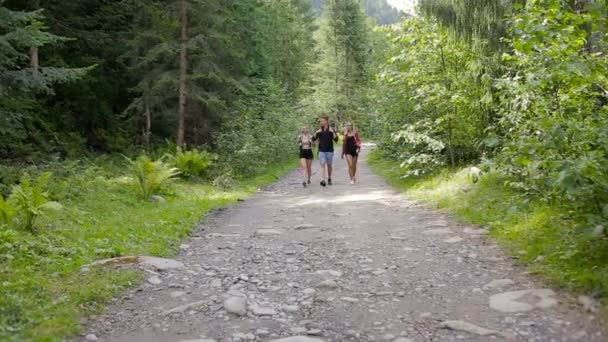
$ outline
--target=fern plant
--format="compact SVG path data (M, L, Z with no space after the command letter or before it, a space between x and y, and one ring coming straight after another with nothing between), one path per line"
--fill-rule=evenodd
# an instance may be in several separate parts
M200 151L196 148L191 150L185 151L181 148L177 146L175 155L167 154L166 156L171 164L180 171L180 174L186 177L202 177L216 159L215 155L207 151Z
M15 215L15 208L9 203L5 200L2 194L0 194L0 224L7 224L11 223Z
M179 174L179 170L160 160L153 161L149 157L142 155L135 160L127 159L129 162L129 168L134 179L141 196L145 200L149 200L151 196L157 193L162 187L165 184Z
M4 216L10 221L12 214L16 217L18 225L24 229L34 233L35 222L38 217L45 214L48 211L55 211L63 208L59 202L49 200L47 190L49 181L52 175L48 172L41 175L33 181L28 174L23 175L19 184L13 186L11 194L6 204L8 204L8 215ZM13 209L15 214L9 213Z

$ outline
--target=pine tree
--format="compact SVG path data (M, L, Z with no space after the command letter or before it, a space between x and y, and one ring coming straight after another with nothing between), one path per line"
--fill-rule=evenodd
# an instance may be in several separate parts
M316 97L321 101L318 110L336 113L339 120L346 119L345 115L351 117L361 110L365 87L369 79L369 62L368 57L370 50L368 38L368 27L366 19L358 2L353 0L331 0L326 3L324 15L321 21L321 28L317 40L320 58L315 67Z
M1 155L12 154L14 148L26 142L32 143L44 147L44 141L36 135L34 126L44 126L35 124L41 120L32 110L38 106L38 97L52 94L54 85L73 81L82 77L91 68L63 68L40 65L39 48L49 45L55 45L70 40L50 33L44 23L44 17L41 10L25 11L12 11L0 3L0 114L2 138L0 142Z

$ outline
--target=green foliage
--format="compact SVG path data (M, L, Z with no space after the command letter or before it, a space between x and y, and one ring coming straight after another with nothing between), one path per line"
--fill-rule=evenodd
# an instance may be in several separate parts
M5 200L3 195L0 194L0 225L6 225L11 224L16 214L15 213L15 208L9 203Z
M247 99L239 104L240 111L233 120L227 123L223 131L215 139L220 163L236 175L246 176L252 172L257 172L265 168L266 164L274 164L296 156L296 147L294 143L299 127L303 124L299 114L290 104L287 95L277 82L271 80L256 82L256 87L248 94Z
M157 194L162 188L165 185L179 174L179 170L160 159L155 161L144 155L143 155L134 160L128 159L129 169L133 178L138 191L141 197L145 200L149 200L151 196Z
M362 9L368 16L372 18L380 25L389 25L397 23L401 18L403 14L397 9L393 7L385 0L358 0L359 3ZM325 0L312 0L313 8L317 13L321 13L329 1Z
M334 120L341 122L348 120L357 120L361 114L365 112L366 87L370 78L369 69L369 27L361 8L356 0L332 0L327 2L323 15L320 19L320 27L316 37L319 60L313 67L313 90L306 102L310 104L313 112L330 114L335 115Z
M178 146L175 154L169 154L166 156L169 164L176 168L182 176L189 177L200 177L204 176L206 172L213 164L217 157L216 155L205 150L201 151L195 148L194 149L185 151Z
M174 181L172 199L162 204L143 202L130 186L130 181L125 175L124 158L104 156L94 160L73 161L65 163L53 162L43 168L53 170L53 181L49 185L49 195L60 196L64 209L60 211L50 211L36 219L36 227L47 227L36 235L26 234L16 227L0 224L0 318L0 341L58 341L72 338L80 333L82 318L99 312L128 287L141 280L142 274L136 271L97 268L82 273L81 267L96 260L117 256L136 255L172 256L176 253L182 240L187 237L205 213L212 209L225 206L254 193L261 186L267 184L294 167L293 163L267 166L263 175L249 174L247 179L235 184L233 189L226 191L198 182ZM31 170L31 174L39 174L39 170Z
M38 217L49 211L57 211L63 208L61 204L55 201L50 201L47 190L50 179L52 175L50 172L45 172L32 181L29 175L25 174L20 180L18 185L13 186L11 194L6 202L0 200L0 207L4 203L6 215L4 215L8 221L11 215L15 217L17 226L31 232L35 232L35 224Z
M584 229L585 225L571 216L570 208L536 199L531 200L505 184L505 177L499 173L485 174L474 187L468 179L467 169L445 170L434 175L416 179L412 178L402 179L399 163L382 157L379 153L374 153L370 159L373 170L386 178L391 184L400 188L407 193L408 197L428 202L455 214L464 221L490 228L491 234L516 255L536 273L551 281L556 285L575 291L608 298L608 239L604 236L592 236Z

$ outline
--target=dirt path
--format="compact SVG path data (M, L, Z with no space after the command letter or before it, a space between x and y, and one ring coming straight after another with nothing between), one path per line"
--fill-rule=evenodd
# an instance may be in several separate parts
M293 173L251 199L213 215L187 243L178 259L185 264L184 268L150 275L148 281L132 291L87 329L102 341L122 342L201 341L267 341L292 336L306 336L285 341L535 341L606 341L607 333L592 315L562 294L549 291L512 291L538 289L540 285L534 281L478 229L461 225L440 213L427 210L405 199L369 170L363 154L360 166L359 185L348 185L344 163L337 158L333 187L321 188L316 180L310 188L301 188L299 171Z

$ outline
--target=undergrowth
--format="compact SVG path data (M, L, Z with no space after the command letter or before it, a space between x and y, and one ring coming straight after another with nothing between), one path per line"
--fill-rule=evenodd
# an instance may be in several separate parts
M267 167L261 175L238 181L229 189L220 189L201 181L175 180L170 187L162 189L160 194L167 200L156 203L142 200L141 194L134 190L132 175L124 168L125 160L101 159L93 161L56 164L51 167L54 177L49 183L49 198L62 204L64 210L48 212L36 219L37 233L0 223L0 341L58 341L78 333L81 329L80 320L103 309L104 305L126 288L139 281L142 275L138 271L126 270L95 269L86 273L80 272L80 267L99 259L129 255L150 255L168 257L177 254L181 241L188 236L205 213L215 208L226 206L253 193L261 186L272 182L285 172L295 166L295 161Z

